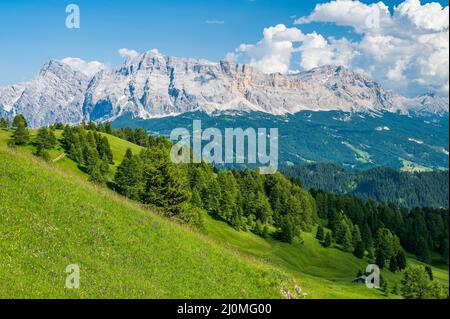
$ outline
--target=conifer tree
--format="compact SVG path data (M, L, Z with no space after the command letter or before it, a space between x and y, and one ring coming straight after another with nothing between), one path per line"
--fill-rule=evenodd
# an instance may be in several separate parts
M86 169L86 171L89 175L95 169L97 169L99 173L100 171L100 166L98 165L99 161L99 156L96 148L88 144L86 145L85 145L83 149L83 153L84 165Z
M402 250L404 249L400 249L396 256L398 269L400 270L404 270L407 266L406 256L404 251Z
M354 252L353 253L357 258L362 259L364 256L365 249L364 248L364 243L362 241L358 241L355 246Z
M47 150L52 148L56 145L57 141L53 131L45 127L43 127L38 130L36 138L37 153L40 154L44 151L42 150Z
M380 288L386 297L390 296L389 295L389 286L388 282L384 277L380 275Z
M97 125L97 131L100 132L105 132L105 128L102 122L99 122Z
M191 196L187 177L184 171L177 165L171 162L169 156L168 152L163 149L158 149L155 148L146 150L143 154L144 162L144 180L143 201L147 204L153 204L166 210L169 214L174 215L179 214L183 204L189 201Z
M25 118L22 114L18 114L20 115L15 116L12 123L12 127L14 128L18 128L20 123L26 128L28 127L28 124Z
M430 281L433 281L434 279L433 272L430 266L428 265L426 265L425 268L425 270L429 277Z
M394 273L398 270L398 265L396 255L393 255L390 259L389 266L389 270Z
M9 122L7 118L2 118L4 117L0 118L0 129L5 129L9 128Z
M29 131L26 127L25 122L18 120L16 128L12 136L12 140L15 145L24 145L28 144L30 140L30 136Z
M89 180L95 183L102 184L105 182L104 174L102 172L101 163L102 162L98 160L95 164L90 170L89 176Z
M323 246L326 247L326 248L331 246L332 242L332 236L331 232L327 232L326 237L325 235L325 239L323 243Z
M117 169L114 180L118 187L121 194L132 199L139 200L143 189L143 167L139 156L134 156L131 149L127 149L126 153L122 162Z
M320 224L317 229L316 235L316 239L320 241L322 241L324 238L324 230L322 226Z
M105 127L105 133L110 134L110 135L114 133L113 132L112 127L110 122L108 122L110 121L106 122Z

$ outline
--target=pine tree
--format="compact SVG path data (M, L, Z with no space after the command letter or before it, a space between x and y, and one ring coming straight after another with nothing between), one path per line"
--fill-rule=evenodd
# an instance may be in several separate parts
M12 127L14 128L18 128L21 123L26 129L28 126L28 124L25 118L22 114L18 114L20 115L15 116L12 123Z
M353 243L352 236L350 228L348 224L344 224L343 227L344 230L341 242L342 247L345 251L349 251L349 252L353 250Z
M98 164L99 162L99 156L96 148L95 148L90 145L85 145L83 149L83 153L84 165L88 174L92 174L91 173L94 169L94 168L98 170L98 172L100 172L100 168Z
M400 249L396 256L398 269L401 270L402 270L406 269L407 265L406 256L404 251L402 250L404 249Z
M139 156L134 156L131 149L127 149L126 153L122 162L118 167L115 176L114 180L118 187L120 193L127 197L137 200L140 199L141 194L143 190L143 166Z
M111 123L110 122L106 122L105 127L105 132L108 134L112 134L113 132L111 125Z
M137 128L134 132L133 136L134 138L134 142L138 145L145 147L148 147L149 145L149 139L147 134L145 130L141 128Z
M394 273L398 270L397 256L393 256L390 258L389 267L390 271Z
M98 160L95 164L90 170L89 175L89 180L95 183L102 184L105 182L105 178L103 172L102 174L101 161Z
M113 156L111 148L109 142L108 138L105 136L101 137L99 136L98 142L95 144L97 144L97 148L99 155L100 158L103 159L107 160L108 162L112 164L113 162Z
M322 241L324 238L324 230L322 226L320 225L319 225L317 230L316 237L317 240Z
M89 121L88 126L88 128L87 129L91 131L96 131L97 128L95 122L91 121Z
M55 136L52 130L47 129L46 127L43 127L38 130L36 138L37 154L41 154L43 150L47 150L52 148L56 145L57 141Z
M18 120L17 125L12 137L12 142L16 145L24 145L28 144L30 140L30 136L29 131L26 127L25 122Z
M9 122L7 118L2 118L4 117L0 118L0 129L5 129L9 128Z
M291 243L293 242L296 235L295 228L295 226L292 220L289 216L283 216L281 219L280 232L279 236L280 240L281 240L287 243Z
M332 243L332 237L331 232L327 232L323 245L325 247L330 247Z
M375 255L375 262L377 266L381 269L383 269L385 265L386 261L386 257L381 250L377 249Z
M370 263L376 262L374 261L375 257L374 255L374 251L373 247L370 247L366 250L368 251L367 258Z
M389 286L388 281L384 279L385 278L380 275L380 288L383 292L386 297L390 296L389 295Z
M353 245L355 248L358 242L362 242L362 239L359 227L357 226L359 225L354 225L353 228L352 233L352 237Z
M354 252L353 253L357 258L361 259L365 256L364 255L365 250L364 245L362 241L358 241L355 246Z
M418 240L418 242L416 246L416 254L419 260L423 262L428 263L430 260L430 254L429 247L427 242L423 236L420 236Z
M433 272L430 266L426 265L425 268L424 268L429 277L430 281L433 281L434 279Z
M102 122L99 122L97 125L97 131L100 132L105 132L105 128Z
M176 215L180 213L181 205L190 200L191 195L187 176L181 167L171 162L168 152L163 149L147 149L143 155L145 163L144 168L144 175L145 183L143 193L143 201L147 204L152 204L163 208L171 215Z

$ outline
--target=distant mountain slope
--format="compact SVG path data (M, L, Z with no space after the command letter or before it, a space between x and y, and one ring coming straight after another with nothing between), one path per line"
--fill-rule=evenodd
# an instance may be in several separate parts
M423 116L448 114L448 99L431 94L414 98L407 98L385 89L368 77L341 66L324 66L296 74L265 74L247 65L239 65L224 61L218 63L209 61L165 56L155 51L148 51L112 70L101 70L91 78L76 71L68 65L58 61L49 61L32 81L17 85L0 88L0 115L11 117L23 112L33 127L51 124L58 121L69 123L77 123L83 120L114 120L127 113L137 119L144 119L164 117L199 111L211 114L221 114L225 112L262 112L274 115L293 114L303 110L357 112L376 114L383 112L390 112Z
M204 113L189 113L174 117L144 120L124 116L116 120L113 124L118 127L142 127L151 132L167 135L175 128L180 127L191 128L194 119L201 120L203 129L210 127L220 128L223 132L225 128L279 128L279 166L312 162L323 163L335 163L356 168L367 168L379 166L383 166L412 171L419 171L435 169L448 169L448 158L449 128L448 117L422 118L407 116L386 112L378 115L354 114L333 111L325 112L302 111L292 115L276 116L259 112L228 115L210 116Z
M449 171L443 171L427 172L419 173L401 172L392 169L380 167L361 171L349 170L333 164L308 164L302 165L287 167L281 171L288 176L298 178L307 189L316 188L339 194L351 194L362 199L366 200L370 198L379 201L394 203L398 205L410 208L417 207L449 207Z

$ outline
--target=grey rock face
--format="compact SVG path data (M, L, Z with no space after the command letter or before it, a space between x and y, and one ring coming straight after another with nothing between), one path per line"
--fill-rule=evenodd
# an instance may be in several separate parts
M448 99L432 95L428 95L412 99L403 97L384 89L371 79L343 67L326 66L292 75L264 74L246 65L233 64L225 61L218 63L208 61L164 56L154 51L149 51L125 63L116 70L102 70L90 79L78 72L74 71L66 64L56 61L49 62L31 82L0 88L0 113L10 117L20 113L25 115L33 127L51 124L55 122L77 123L83 120L112 120L126 114L145 119L171 116L194 111L201 111L209 114L257 111L278 115L306 110L322 111L335 110L350 112L378 113L383 111L422 115L430 113L440 115L448 113Z

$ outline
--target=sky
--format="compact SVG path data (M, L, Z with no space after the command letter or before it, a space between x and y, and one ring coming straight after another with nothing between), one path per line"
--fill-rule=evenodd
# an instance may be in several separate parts
M71 1L45 0L36 1L0 0L0 85L8 85L28 80L38 73L43 64L52 59L76 58L85 61L99 61L104 67L111 68L120 64L135 51L141 53L154 48L167 55L209 59L215 61L226 59L248 63L266 73L279 72L283 73L292 72L326 64L341 64L371 76L389 88L411 95L429 91L448 94L448 71L441 71L448 68L448 22L443 22L442 17L448 17L447 1L406 0L409 4L393 19L394 6L399 6L404 0L382 0L391 17L384 17L384 9L374 5L375 1L327 0L318 1L292 0L141 0L75 0ZM80 9L80 29L70 29L66 27L66 6L75 3ZM363 25L367 25L367 14L378 17L381 9L381 26L376 31L366 30L359 19L359 15L365 18ZM375 49L390 48L384 55ZM324 4L318 10L316 4ZM425 4L435 2L432 7ZM90 70L97 65L90 64Z

